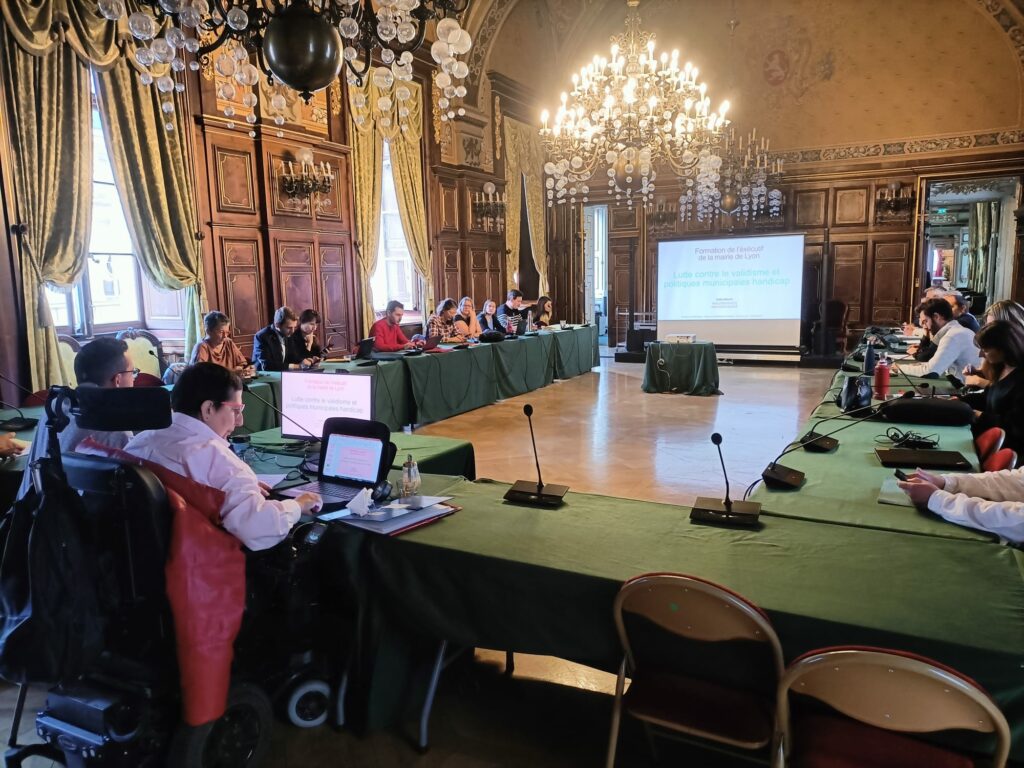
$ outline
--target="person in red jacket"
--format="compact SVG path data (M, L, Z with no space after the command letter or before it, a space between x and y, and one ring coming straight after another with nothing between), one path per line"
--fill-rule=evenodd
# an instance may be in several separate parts
M404 313L404 305L395 299L387 304L385 316L375 322L371 328L369 336L374 337L374 350L381 352L393 352L416 348L417 344L406 338L400 326Z

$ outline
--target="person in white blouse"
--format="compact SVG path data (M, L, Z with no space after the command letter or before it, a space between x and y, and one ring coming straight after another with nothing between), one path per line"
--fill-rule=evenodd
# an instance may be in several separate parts
M993 533L1014 544L1024 544L1024 467L994 472L936 475L919 469L905 482L900 482L899 486L917 506L925 508L951 522L968 527Z
M940 298L927 300L918 307L919 318L922 327L930 333L933 341L936 345L936 351L927 363L899 364L899 370L910 376L947 375L960 376L965 367L976 365L980 362L979 352L974 342L974 333L953 319L953 310L949 303Z
M220 515L224 528L251 550L267 549L281 541L303 513L310 513L323 506L320 497L307 492L291 500L268 500L269 488L260 482L253 470L234 453L226 438L241 423L244 406L242 402L242 383L237 374L213 363L203 362L186 369L178 380L171 394L172 425L166 429L145 431L134 437L125 447L125 451L139 458L151 461L197 482L223 491L226 495Z

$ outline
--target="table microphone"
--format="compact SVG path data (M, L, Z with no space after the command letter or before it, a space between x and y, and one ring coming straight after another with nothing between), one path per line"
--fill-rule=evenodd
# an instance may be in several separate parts
M37 426L39 420L31 417L26 417L23 412L19 407L8 404L0 400L0 405L17 411L18 417L5 420L0 423L0 431L7 432L20 432L29 430Z
M817 433L817 428L822 424L828 421L849 416L867 410L873 410L881 406L869 405L818 420L811 429L799 439L800 444L807 452L831 452L839 446L839 440ZM909 398L914 396L914 392L904 392L900 397Z
M698 497L690 514L690 521L708 522L721 524L750 526L757 524L761 507L761 503L744 501L733 502L730 498L728 477L721 448L722 438L721 433L712 433L711 440L717 447L725 483L725 496L722 500L709 497Z
M532 424L532 417L533 409L531 404L524 404L523 411L528 420L535 462L538 474L537 482L522 480L518 480L505 494L503 498L511 502L533 506L555 507L561 505L564 497L568 491L568 486L552 484L544 484L542 480L538 454Z
M243 390L269 407L283 419L285 419L297 426L304 432L310 436L314 442L320 442L322 437L316 436L301 424L285 414L281 409L264 398L252 391L247 383L243 382Z
M782 456L805 447L805 441L801 439L780 453L765 469L762 473L762 479L768 487L779 488L798 488L803 484L805 477L804 473L777 463ZM878 406L865 416L855 419L844 425L823 435L817 435L809 442L820 442L822 437L828 437L870 419L889 405L898 400L882 401Z

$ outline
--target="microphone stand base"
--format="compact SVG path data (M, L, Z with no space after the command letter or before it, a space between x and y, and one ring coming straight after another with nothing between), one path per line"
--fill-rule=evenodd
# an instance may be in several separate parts
M556 507L561 505L566 494L569 490L568 486L552 484L545 484L539 487L537 482L521 480L515 483L505 494L503 498L507 501L517 504L542 507Z
M758 519L761 509L761 504L756 502L740 501L731 501L731 507L727 509L724 500L708 497L698 497L691 511L689 520L731 526L754 526L758 524Z
M774 463L769 465L762 473L762 478L766 486L770 488L781 489L797 489L803 484L805 477L805 473Z
M23 417L14 417L0 423L0 431L7 432L20 432L35 428L38 424L39 420L35 418Z
M836 438L820 435L812 431L799 438L804 450L810 452L817 452L821 453L834 451L839 445L839 441Z

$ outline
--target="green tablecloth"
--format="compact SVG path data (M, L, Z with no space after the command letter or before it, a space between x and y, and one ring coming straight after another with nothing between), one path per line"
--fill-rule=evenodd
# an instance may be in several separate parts
M481 344L465 349L421 355L402 359L408 370L411 395L415 404L416 422L422 424L437 421L493 403L497 399L494 362L492 344ZM522 342L501 342L505 344Z
M642 390L649 393L666 392L678 392L691 395L721 395L715 347L711 342L698 342L687 344L652 342L647 347L645 369Z
M693 574L733 588L766 609L779 635L787 660L812 649L835 644L864 644L905 649L932 657L973 677L991 692L1015 729L1015 754L1024 754L1024 586L1019 551L978 542L898 534L866 528L837 528L806 520L770 517L760 530L725 529L689 523L687 508L573 493L559 510L532 509L501 503L506 484L459 482L447 490L464 509L438 523L397 538L366 536L364 609L369 609L367 625L373 632L359 661L361 700L349 700L371 724L380 725L395 716L402 702L403 638L445 638L458 644L558 656L614 670L622 656L612 621L612 602L623 580L644 572L671 571Z
M497 390L496 397L500 399L521 395L552 383L554 376L554 366L552 360L556 335L552 333L544 333L534 337L523 337L517 341L510 341L489 345L493 351L495 378Z
M470 442L449 438L404 433L392 432L391 439L398 449L394 465L399 470L409 454L413 455L421 473L438 475L459 476L474 480L476 476L474 448ZM251 439L253 447L270 447L269 453L280 449L282 455L295 459L284 463L295 464L300 457L302 442L283 439L279 427L252 434ZM270 473L282 471L281 467L269 458L262 461L250 461L257 472Z
M599 364L597 345L598 329L595 325L564 330L556 329L541 334L553 338L554 378L561 379L571 378L586 372Z

